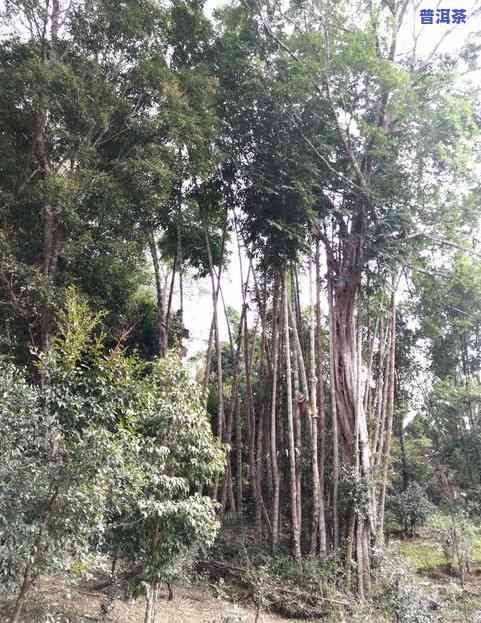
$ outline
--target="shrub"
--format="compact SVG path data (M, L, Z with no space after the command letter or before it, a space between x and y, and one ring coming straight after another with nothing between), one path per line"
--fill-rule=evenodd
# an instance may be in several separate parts
M129 433L113 435L109 430L91 423L80 433L64 426L58 412L50 409L50 397L55 388L47 384L40 388L29 385L22 372L10 364L0 363L0 489L0 587L8 591L21 588L14 616L18 617L29 591L40 574L63 567L68 556L80 556L87 546L92 532L102 526L104 506L109 494L111 478L122 465L128 452ZM68 410L73 417L78 406L75 394L70 394L63 397L63 417Z
M402 561L394 557L387 557L382 560L380 569L381 589L380 600L383 607L397 623L434 623L441 619L438 611L439 605L431 596L427 596L404 567Z
M416 529L424 524L430 515L434 512L435 508L428 498L425 490L418 482L410 482L405 491L395 496L390 496L388 503L389 510L396 519L405 534L415 537Z
M213 541L218 527L213 501L196 492L222 468L224 453L213 437L198 387L191 383L178 358L173 355L149 364L125 355L119 345L108 355L103 354L103 336L96 331L101 316L92 314L74 290L69 290L66 311L59 316L59 332L50 351L38 357L42 382L39 387L28 383L23 372L11 364L0 361L0 583L8 591L20 589L11 622L17 623L25 600L36 579L45 572L66 566L68 559L80 559L91 545L104 547L136 565L138 579L148 587L150 595L157 595L160 580L171 580L200 543L207 545ZM155 610L149 603L150 619Z
M436 531L437 537L442 549L447 565L451 572L456 572L460 575L461 584L464 585L464 576L470 569L470 560L472 556L473 544L477 531L475 524L470 520L468 512L465 509L461 508L448 508L448 513L443 515L438 515L433 519L432 524Z

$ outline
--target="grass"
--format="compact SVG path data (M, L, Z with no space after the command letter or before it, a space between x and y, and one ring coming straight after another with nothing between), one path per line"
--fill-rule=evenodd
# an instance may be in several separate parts
M432 570L446 563L445 559L440 545L423 539L416 538L399 542L399 552L407 559L409 568L416 572Z
M421 536L416 538L399 541L398 548L400 553L407 559L409 567L414 571L419 572L424 572L442 567L446 565L446 559L444 555L440 535L440 529L445 528L449 525L450 519L442 515L438 515L433 518L421 532ZM472 545L471 562L473 567L477 567L481 566L481 529L471 528L473 541Z
M397 541L392 544L393 550L403 556L410 570L418 577L417 581L427 595L433 596L434 600L441 604L440 614L442 622L457 623L481 623L481 530L473 530L472 554L470 558L471 566L471 573L466 575L464 590L461 586L459 578L450 573L447 566L441 543L440 528L446 528L448 519L437 516L431 525L421 530L421 535L415 538Z
M427 571L438 568L446 564L446 560L441 545L433 540L424 537L400 541L399 544L399 552L406 557L410 568L418 572L423 571ZM481 538L479 535L474 539L471 560L472 566L481 566Z

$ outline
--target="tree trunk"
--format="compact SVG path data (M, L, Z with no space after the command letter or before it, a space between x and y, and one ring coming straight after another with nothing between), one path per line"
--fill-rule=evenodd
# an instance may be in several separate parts
M50 497L41 523L37 534L35 538L31 549L30 556L26 564L21 588L9 623L18 623L28 594L33 585L35 572L36 556L41 545L44 532L47 528L51 513L58 496L59 492L58 486L56 486Z
M359 479L359 484L367 483L368 488L371 478L371 462L366 415L363 408L363 398L361 394L360 369L362 344L356 320L356 306L361 273L352 270L346 278L336 278L334 287L332 286L333 278L331 273L330 301L332 309L333 374L334 386L334 403L339 423L340 440L342 439L343 458L346 464L354 468L355 482ZM353 548L357 561L357 580L359 597L364 598L367 587L364 580L369 564L368 552L363 549L364 532L371 525L375 527L372 498L373 492L369 489L367 507L364 512L352 511L356 513Z
M286 373L287 397L287 426L290 475L291 505L291 515L294 558L300 566L301 560L300 535L299 519L297 512L298 503L297 494L296 459L294 433L293 410L292 373L289 328L288 297L288 288L287 269L283 276L283 288L282 297L284 320L284 338Z
M209 263L209 271L212 291L213 311L214 336L217 362L217 379L218 401L217 435L219 440L222 441L224 432L224 419L225 417L224 410L223 376L222 363L222 351L220 341L220 337L218 311L218 295L220 284L220 271L217 289L216 287L213 262L210 243L206 224L204 224L204 233ZM216 477L213 494L214 499L218 498L219 479Z
M302 451L302 429L300 407L299 398L300 394L299 373L299 369L297 351L294 351L293 366L294 390L294 426L296 453L296 482L297 504L297 513L302 538Z
M204 375L202 385L202 394L206 403L208 399L208 385L210 373L210 363L211 359L212 349L214 338L214 312L211 322L207 350L206 354Z
M277 389L278 377L279 355L279 330L278 307L278 276L275 280L273 296L273 315L272 322L273 326L272 330L273 334L273 362L272 385L271 412L270 429L272 480L273 484L272 501L272 545L274 552L277 548L279 543L279 511L280 479L277 452Z
M29 560L26 564L24 575L21 588L15 604L14 610L10 619L10 623L18 623L20 620L21 614L28 595L33 584L31 570L31 564Z
M252 367L253 353L249 353L249 337L248 332L247 317L244 315L244 337L243 341L244 351L244 365L246 388L247 414L248 459L249 469L249 479L251 495L254 502L255 508L256 524L261 516L260 511L260 500L257 494L257 487L256 483L257 477L256 452L256 422L252 384ZM253 335L253 349L255 346L257 324Z
M61 244L61 237L57 209L47 200L42 207L43 230L42 253L42 272L45 279L46 298L42 306L40 320L40 337L41 349L44 353L50 349L53 328L53 317L51 297L56 275L58 257ZM41 175L44 179L48 178L51 172L51 165L47 145L48 104L44 95L40 95L38 108L33 115L32 152L38 163ZM60 12L59 0L53 0L50 18L50 42L47 42L48 36L45 24L42 61L46 69L50 70L49 64L55 61L57 49Z
M334 355L335 349L334 316L333 303L333 297L331 280L329 277L328 283L329 322L330 350L330 380L332 423L332 479L333 483L332 498L333 545L336 553L339 546L339 528L338 505L339 462L339 441L337 412L336 393L336 384L335 361Z
M251 406L252 402L251 397L250 377L247 326L247 313L246 292L248 288L251 271L251 267L249 267L245 284L243 281L242 260L239 246L239 260L241 268L242 297L243 301L242 310L239 322L237 349L235 356L235 377L234 390L236 395L235 402L235 438L236 460L236 485L237 511L240 519L242 518L243 502L244 495L243 484L242 430L241 405L239 390L240 360L244 349L244 364L246 376L247 404L248 402L247 419L248 423L247 427L249 432L252 425L252 421ZM249 466L251 466L251 447L253 447L249 435L248 439L249 447Z
M152 623L153 610L154 606L154 601L153 588L152 583L146 586L145 608L144 619L144 623Z
M357 514L356 529L356 553L357 563L356 567L357 573L358 595L361 600L365 600L365 590L364 581L366 561L364 559L363 544L362 546L363 536L364 522L361 514Z
M364 524L364 528L362 536L362 547L364 562L363 568L364 576L363 580L366 593L368 596L371 592L371 568L369 550L369 527Z
M261 518L266 512L263 495L263 491L266 492L269 505L271 506L273 495L273 488L272 465L270 441L270 414L268 410L268 398L266 393L256 403L260 413L260 416L256 426L257 430L256 451L256 516L257 535L262 539L262 523ZM268 363L266 329L266 301L261 303L262 298L258 298L258 303L261 320L261 355L259 363L259 381L261 387L266 388L269 386L268 372L269 368ZM267 521L271 535L272 535L272 523ZM256 291L260 295L259 289L256 285ZM257 506L260 502L260 507Z
M164 309L164 295L161 281L160 266L154 232L152 231L149 237L149 245L154 268L155 283L156 287L157 309L157 321L158 341L159 357L165 357L167 350L167 338Z
M295 369L296 393L296 419L298 420L299 434L299 464L297 476L299 481L298 491L297 492L299 509L299 524L302 529L301 519L302 515L300 507L301 503L301 482L302 478L301 469L302 447L301 428L302 430L302 419L305 419L306 425L311 443L313 432L313 425L316 421L312 416L312 405L304 357L302 351L297 323L299 315L293 312L292 307L288 301L288 307L289 315L292 327L295 357L296 364Z
M380 496L379 515L377 530L378 544L384 544L384 511L386 495L390 457L391 440L394 409L395 379L395 359L396 337L396 310L394 297L393 293L391 307L391 335L389 355L389 390L387 411L387 423L384 437L383 450L383 470Z
M224 440L227 444L231 444L233 424L235 424L235 433L236 493L237 501L235 506L239 514L242 512L243 487L242 480L242 446L241 407L239 391L240 362L244 340L244 327L247 327L245 321L247 307L244 303L240 319L236 341L237 347L235 350L231 333L229 328L229 337L231 348L231 355L233 363L233 377L231 407L228 412ZM230 484L229 487L224 487L223 491L222 504L225 505L225 493L229 490ZM225 478L232 478L232 468L226 472ZM224 306L226 314L226 320L228 323L227 311Z
M291 305L289 303L289 312L292 325L294 342L294 346L297 354L300 374L301 388L308 410L308 414L307 421L310 438L312 435L312 418L309 385L304 357L302 352L302 348L297 323L297 318L292 309Z
M403 418L400 423L400 427L399 440L401 453L402 471L403 491L406 491L409 483L408 464L406 449L405 445L404 424Z
M168 349L169 328L171 316L172 304L175 281L175 277L177 268L177 253L176 253L173 264L169 289L169 293L167 303L165 315L165 324L166 344Z
M235 401L236 405L235 412L235 443L236 465L236 487L237 509L238 516L242 517L242 507L244 494L243 491L243 471L242 448L242 432L241 409L241 404L240 397L238 394Z
M322 560L327 556L327 541L324 494L325 494L325 471L326 451L325 428L325 398L323 378L323 369L324 357L321 339L321 315L320 292L321 277L320 276L320 249L319 241L316 242L316 308L315 349L317 354L316 363L317 389L317 395L319 446L319 498L320 502L319 513L319 552Z
M355 534L355 514L352 508L349 512L349 521L346 533L346 541L345 562L345 566L346 588L349 592L352 588L352 580L353 558L354 532Z
M262 516L264 504L262 488L262 485L264 473L264 457L269 454L267 448L264 448L264 420L266 419L266 415L264 406L261 406L260 411L260 420L257 424L256 428L257 432L256 447L255 470L255 516L256 534L257 542L260 543L263 541L263 531Z
M40 321L40 339L42 351L46 352L50 347L53 325L52 303L50 299L55 278L60 244L57 210L49 202L45 202L42 210L43 230L41 269L45 280L46 292L46 298L42 306ZM47 104L41 101L39 110L34 113L33 120L33 140L32 151L38 163L42 178L47 179L50 174L51 170L47 148L46 129L48 114L44 108Z
M308 271L309 283L310 304L309 327L309 352L310 392L309 390L312 427L311 441L312 445L311 465L312 473L313 501L311 539L311 553L315 553L318 549L321 506L321 496L318 459L318 422L319 418L317 404L317 386L318 380L316 376L315 339L315 326L313 313L314 305L314 300L312 278L312 264L310 256L309 258L309 267Z
M390 322L386 332L386 336L381 359L382 362L380 372L380 388L378 392L377 401L376 423L374 440L372 445L374 454L374 467L376 471L381 466L383 447L383 433L385 425L388 403L388 399L390 383L390 360L389 355L392 336Z

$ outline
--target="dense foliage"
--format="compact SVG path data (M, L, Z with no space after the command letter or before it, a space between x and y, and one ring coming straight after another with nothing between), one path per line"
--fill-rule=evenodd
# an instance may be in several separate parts
M92 314L74 289L69 289L65 311L58 316L58 332L48 353L40 355L38 364L42 381L38 387L27 382L25 372L11 363L3 362L1 372L2 488L0 502L2 553L2 588L10 590L20 587L20 596L14 616L18 616L26 596L39 576L81 560L92 548L109 552L126 564L132 562L137 569L132 581L155 584L169 576L180 558L185 558L193 548L212 543L218 528L214 502L201 494L202 486L211 481L223 466L223 452L213 438L198 388L190 382L176 355L148 364L134 356L126 355L120 345L104 355L102 334L97 331L101 314Z

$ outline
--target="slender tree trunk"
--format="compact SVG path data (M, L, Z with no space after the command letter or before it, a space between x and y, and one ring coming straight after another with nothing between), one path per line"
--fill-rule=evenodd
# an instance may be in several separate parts
M206 402L208 398L208 385L210 373L210 367L211 357L215 331L214 330L215 323L213 314L211 322L209 336L208 345L206 353L205 367L203 380L202 387L202 393Z
M267 458L265 465L266 473L266 480L265 484L268 503L269 501L269 508L272 510L274 494L274 480L272 466L271 432L271 409L269 406L269 414L266 408L266 416L263 421L264 429L264 435L263 435L265 446L265 455Z
M323 378L323 369L324 357L321 339L321 315L320 292L321 277L320 276L320 249L319 240L316 243L316 255L315 259L316 267L316 308L315 313L316 317L315 342L315 347L317 355L316 362L317 390L318 423L319 441L319 499L320 503L319 508L319 552L322 560L327 556L327 539L325 509L325 467L326 455L325 422L325 398Z
M273 356L272 394L271 403L270 437L271 447L271 458L273 489L272 498L272 545L274 552L277 548L279 543L279 508L280 486L280 478L277 453L277 390L278 378L279 356L279 330L278 307L278 276L276 278L273 295Z
M288 286L287 269L283 276L283 291L282 296L284 320L284 338L286 373L287 397L287 426L290 475L291 505L291 515L294 557L300 566L301 561L300 532L299 520L297 512L298 503L297 492L296 461L295 441L294 436L293 405L292 378L289 326L288 299Z
M223 385L222 362L222 355L218 327L216 318L214 322L214 335L217 359L217 387L218 405L217 428L217 436L220 441L223 441L224 433L224 404ZM218 499L218 494L219 480L217 476L216 478L213 495L214 499Z
M312 445L313 427L317 421L313 418L312 404L310 394L309 383L297 325L298 314L294 313L289 300L288 305L289 317L292 325L293 341L295 355L296 367L295 371L296 389L296 406L297 418L299 421L299 429L301 432L302 426L302 422L301 413L305 418L306 425L311 443ZM299 464L298 471L299 487L297 492L299 508L301 505L301 480L302 480L301 467ZM302 439L299 431L299 463L301 463L302 451ZM302 530L301 518L303 514L299 510L299 525ZM311 467L312 465L312 453L311 455Z
M361 600L365 600L365 595L364 578L366 561L364 559L364 555L362 543L363 541L363 531L364 523L360 514L358 514L356 522L356 552L357 564L356 568L357 572L358 595Z
M349 509L349 517L346 538L345 564L346 584L346 588L348 591L352 590L352 580L353 558L354 535L355 533L355 521L356 517L353 509Z
M172 305L173 295L175 282L175 278L177 266L177 253L176 253L173 264L170 285L169 289L169 293L167 305L165 317L165 324L166 344L168 348L169 330L170 322Z
M294 390L294 425L296 452L296 482L297 504L297 514L302 537L302 451L302 429L299 398L300 394L299 373L299 369L297 351L294 351L293 366Z
M403 419L400 423L400 429L399 440L401 453L402 469L403 491L406 491L409 483L408 467L408 463L406 449L405 445L404 424Z
M264 423L265 415L264 405L262 405L260 409L260 420L257 424L256 429L257 433L256 444L255 471L255 516L256 534L257 542L260 543L263 541L262 518L262 514L264 505L262 486L264 471L264 458L268 453L264 447Z
M284 482L283 475L284 462L283 458L287 453L287 439L285 433L285 420L284 415L286 412L284 408L285 394L283 390L285 387L285 358L283 357L284 349L284 322L283 305L281 300L279 306L279 369L278 376L280 380L278 383L277 414L277 446L279 458L278 462L281 476L281 489ZM282 275L280 278L280 287L282 287ZM282 297L282 290L279 295Z
M224 437L225 421L224 403L223 382L222 351L220 341L220 334L217 314L215 314L214 330L214 334L217 363L217 378L218 402L217 437L222 441Z
M363 397L361 393L361 360L362 348L361 333L359 325L359 315L352 327L353 334L354 352L356 357L355 374L355 403L354 407L355 419L355 438L354 443L355 455L354 459L355 465L355 473L360 482L361 476L365 476L367 482L370 476L370 469L369 460L369 456L365 453L369 451L365 446L366 441L365 437L362 433L365 423L365 413L363 409ZM356 512L356 539L357 577L358 595L361 600L365 598L365 574L367 562L363 545L363 540L364 530L366 523L362 513ZM367 433L367 427L365 429Z
M354 425L354 431L353 456L347 458L354 466L354 471L356 482L360 482L360 460L359 445L360 411L361 408L359 391L360 387L359 381L360 363L359 355L360 355L359 333L356 329L356 321L352 315L350 328L351 332L349 337L352 344L352 354L355 358L354 364L352 369L353 379L352 378L354 393L353 397ZM362 526L361 519L361 515L354 505L350 511L352 518L354 528L353 535L354 541L351 547L351 553L355 548L356 562L357 592L360 599L364 600L363 575L363 568L364 562L361 541Z
M306 404L308 408L308 423L309 435L312 436L312 419L310 395L309 387L309 383L307 375L305 362L302 350L296 316L293 312L291 305L289 303L289 312L293 331L294 345L298 358L300 375L301 387Z
M26 563L22 584L20 591L15 604L14 610L10 619L9 623L18 623L25 603L34 581L35 566L37 562L37 554L41 546L43 534L47 528L51 514L59 493L58 487L56 487L49 498L44 515L37 534L35 538L31 549L30 556Z
M237 508L238 516L242 517L242 509L244 493L243 490L243 469L242 446L242 432L241 409L240 397L238 395L236 399L235 420L235 440L236 462L236 490Z
M153 599L154 597L152 584L148 584L146 587L146 604L144 616L144 623L152 623L152 617L154 604Z
M268 401L267 392L262 398L260 402L261 412L261 418L257 426L262 428L262 434L258 437L257 456L258 475L260 469L265 472L266 478L259 481L258 491L262 491L262 484L264 483L267 500L271 509L272 507L273 493L273 479L270 437L271 425L270 414L267 407ZM256 280L255 281L259 312L261 320L261 355L259 363L259 375L261 386L265 388L269 387L269 376L268 371L273 372L272 365L269 364L266 315L267 317L267 291L265 287L261 293ZM272 331L274 331L274 320L272 323ZM271 525L271 535L272 533L272 523Z
M243 487L242 480L242 435L241 406L239 392L240 361L244 339L244 330L247 307L245 303L242 309L236 342L237 346L235 350L231 333L229 328L229 337L231 348L231 355L233 363L233 378L231 407L228 412L225 434L224 436L226 443L231 444L233 424L235 425L235 442L236 484L236 493L237 501L235 505L239 514L242 512ZM222 504L225 505L225 493L229 491L229 487L224 487L223 491ZM226 472L225 477L232 478L232 468ZM226 314L226 320L228 323L227 311L224 306Z
M220 270L219 273L219 280L216 289L213 261L210 243L206 224L204 224L204 234L208 256L210 277L211 281L213 308L213 314L214 334L217 364L217 374L218 406L217 435L219 440L223 441L224 429L224 420L225 416L224 411L223 373L222 364L222 351L220 341L220 337L218 313L218 293L220 285ZM213 495L214 499L218 499L218 491L219 483L217 477L215 482Z
M234 494L233 479L231 473L229 478L226 478L227 485L227 495L229 503L230 508L233 514L237 513L236 499ZM229 465L229 469L231 472L231 468Z
M183 327L184 295L183 280L184 265L183 258L182 231L182 182L180 182L176 188L177 208L177 242L176 255L178 263L179 286L180 312L180 322ZM209 267L211 272L213 271L212 258L210 251L210 245L208 250L209 260ZM207 229L204 223L204 230L208 243ZM179 157L182 157L180 149L179 151Z
M33 583L32 579L31 568L31 564L29 560L26 564L21 588L15 604L14 610L10 619L10 623L19 623L23 608Z
M53 326L52 303L50 299L55 279L60 243L60 229L58 223L57 209L47 200L42 208L43 230L41 269L45 282L47 295L42 307L40 318L40 339L42 351L46 352L50 347ZM48 113L46 109L46 103L42 97L38 109L33 116L33 128L32 151L38 163L41 175L45 180L50 176L51 169L47 147L47 123Z
M371 569L369 549L369 543L370 539L369 534L369 526L365 525L362 536L362 549L364 561L363 570L363 580L366 593L368 596L371 592Z
M247 318L245 315L244 320L244 337L243 341L244 351L244 367L246 388L247 418L248 453L249 475L249 479L251 495L255 506L256 525L259 517L261 517L260 500L258 496L256 481L257 481L256 444L256 420L252 384L252 367L253 353L249 353L249 338L248 331ZM257 324L253 336L253 348L255 345Z
M339 528L338 505L339 464L339 441L337 411L336 390L336 377L334 353L336 340L335 333L335 325L333 315L333 296L331 279L329 276L328 283L329 324L330 345L330 382L331 398L332 426L332 479L333 483L332 496L333 545L336 553L339 546Z
M396 311L394 295L393 292L391 307L392 307L391 316L391 335L389 357L389 388L387 422L383 446L383 470L380 497L378 529L377 537L380 544L384 544L384 513L390 458L390 454L394 406L395 382L395 359L396 337Z
M302 318L300 298L300 291L298 271L297 264L294 264L293 270L294 280L293 305L293 310L296 315L296 323L297 327L302 327Z
M312 496L313 501L311 539L311 553L315 553L318 549L321 506L321 496L318 459L318 425L319 417L317 405L317 386L318 380L316 376L315 339L315 324L313 312L314 308L314 299L312 279L312 262L309 256L309 266L308 270L310 302L309 329L309 351L310 357L309 362L310 380L310 409L312 416L312 453L311 458L312 480L312 485L313 489Z
M244 496L243 487L242 427L241 410L241 403L239 392L240 360L248 338L247 331L247 310L246 295L249 283L251 272L251 267L249 266L245 284L243 280L242 261L239 242L239 238L237 238L239 255L241 283L242 283L242 296L243 302L239 325L237 340L237 350L234 356L234 377L235 405L235 446L236 468L236 487L237 509L239 518L242 519L243 501ZM250 380L249 363L249 354L247 345L244 364L246 375ZM250 409L247 414L249 430L252 423ZM249 437L249 450L251 446ZM226 310L226 320L228 321Z
M391 325L386 332L386 344L383 355L384 361L381 385L382 390L379 395L377 405L378 406L377 413L375 435L373 449L375 454L374 458L375 470L381 466L384 440L383 433L385 426L387 414L390 383L390 358L389 356L392 338Z
M167 338L164 314L164 295L161 281L160 266L154 232L152 230L149 237L149 245L154 268L155 283L156 287L157 309L158 348L160 357L165 357L167 350Z
M42 209L43 229L42 254L42 272L45 279L46 293L46 299L42 306L40 320L40 336L41 348L43 352L49 351L53 328L52 296L57 268L57 261L62 242L57 209L48 199L44 204ZM51 164L49 159L47 134L48 106L45 96L41 94L38 106L33 115L32 152L38 163L41 175L45 180L51 175ZM59 0L52 0L50 19L50 41L45 40L49 37L45 26L44 37L42 49L42 62L47 70L51 69L50 64L55 61L57 53L60 7Z
M373 335L369 330L368 342L370 345L367 370L365 387L364 392L364 411L369 414L369 409L371 390L371 383L375 344L377 339L379 327L379 318L376 318L375 326Z

